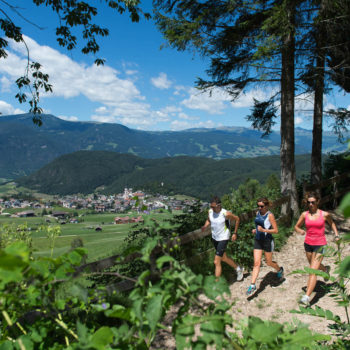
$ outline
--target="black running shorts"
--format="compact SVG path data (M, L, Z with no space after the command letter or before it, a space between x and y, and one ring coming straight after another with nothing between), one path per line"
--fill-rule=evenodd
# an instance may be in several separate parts
M261 240L255 239L254 244L254 249L260 250L264 250L266 252L273 252L274 250L274 240L272 239L263 239Z
M227 240L219 241L215 241L217 240L212 239L212 241L214 245L216 252L215 254L218 256L222 257L225 252L227 246L229 241Z
M326 245L310 245L306 243L304 243L304 246L305 252L309 252L313 253L314 252L322 254L324 254L324 252Z

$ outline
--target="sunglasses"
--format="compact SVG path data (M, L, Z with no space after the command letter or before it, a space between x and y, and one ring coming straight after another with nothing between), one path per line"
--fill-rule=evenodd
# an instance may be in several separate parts
M264 205L258 205L258 208L264 208L266 206Z
M313 205L317 202L315 201L308 201L307 202L309 205Z

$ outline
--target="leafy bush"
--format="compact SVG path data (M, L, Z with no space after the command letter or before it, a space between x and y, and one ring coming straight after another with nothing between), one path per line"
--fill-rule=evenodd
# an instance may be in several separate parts
M150 349L159 330L168 329L163 318L170 309L177 310L172 325L172 332L176 340L177 349L193 348L204 349L210 346L219 349L313 349L318 348L319 342L330 340L330 336L311 333L305 326L284 324L261 320L252 316L246 323L237 323L228 312L234 306L224 298L230 292L224 278L216 282L214 276L197 275L168 255L160 256L155 263L160 273L160 279L152 283L147 282L150 271L145 271L139 278L135 288L121 303L121 298L110 298L103 294L103 287L98 291L88 289L83 285L78 283L72 272L86 252L79 248L55 259L49 258L30 258L30 251L23 242L16 242L0 251L0 307L2 315L0 349L43 349L47 350L74 349L98 350L109 349ZM150 263L150 252L158 243L158 239L148 239L143 247L141 260ZM208 301L204 303L199 301L200 294L205 294ZM66 293L58 293L59 287L66 285ZM194 332L198 326L200 333Z
M28 227L27 224L17 225L19 226L14 225L4 224L5 225L0 225L0 248L3 248L2 249L6 247L10 244L14 242L22 242L26 244L28 248L32 248L32 235L31 231Z

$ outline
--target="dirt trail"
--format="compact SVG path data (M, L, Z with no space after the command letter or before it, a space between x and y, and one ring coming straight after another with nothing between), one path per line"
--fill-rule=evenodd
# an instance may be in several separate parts
M308 275L291 274L292 271L308 266L303 245L304 237L295 233L289 237L286 245L285 245L280 252L274 252L274 260L284 267L285 273L285 280L281 283L277 280L276 275L273 269L263 263L257 282L257 292L252 296L247 298L245 294L250 283L251 275L246 273L243 283L236 282L230 285L231 297L233 300L237 299L237 308L233 308L232 312L235 318L239 318L252 315L257 316L266 320L274 320L281 323L294 320L294 318L308 324L312 330L323 333L328 333L327 325L329 321L316 317L304 315L292 314L287 311L294 309L298 309L298 300L305 292ZM331 283L319 278L311 301L311 306L316 305L329 310L338 315L344 320L346 316L344 308L337 306L333 299L325 293L325 286ZM333 216L340 234L350 231L350 220L345 220L340 216L334 213ZM325 257L322 264L331 266L331 275L335 268L334 259ZM327 241L330 246L336 247L333 234L327 231ZM350 255L350 245L344 251L344 256Z
M249 297L246 296L246 292L251 280L251 273L244 273L244 279L241 283L236 281L234 276L232 281L229 281L231 294L230 300L236 302L235 306L231 310L233 317L238 320L250 316L256 316L266 320L273 320L280 323L289 322L294 320L298 320L309 325L311 330L325 334L330 333L328 327L329 321L316 317L305 315L293 314L288 311L298 308L298 300L305 293L308 275L291 274L292 271L303 268L308 265L303 246L304 237L295 233L289 237L286 244L280 252L274 252L274 259L279 265L284 267L285 273L285 277L282 283L277 280L275 271L263 262L257 282L257 290L255 294ZM331 297L325 293L324 287L332 282L325 281L319 277L317 283L314 293L312 295L311 306L316 305L323 308L331 310L334 314L339 315L344 322L346 317L344 308L339 307ZM175 349L175 342L170 332L161 332L154 345L153 349ZM346 220L336 213L332 213L334 219L336 223L340 235L350 232L350 219ZM325 257L323 261L324 265L329 265L331 268L331 275L335 268L334 259ZM328 245L335 247L334 236L326 230ZM348 245L344 251L344 256L350 255L350 245ZM169 314L167 317L170 321L172 317Z

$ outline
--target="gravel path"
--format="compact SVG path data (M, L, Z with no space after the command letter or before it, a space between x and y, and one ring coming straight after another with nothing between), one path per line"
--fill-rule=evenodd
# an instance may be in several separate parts
M274 253L274 259L279 265L284 267L285 273L285 279L281 282L277 280L275 271L263 262L257 282L257 290L255 294L249 297L246 296L246 290L250 284L251 274L248 272L244 274L244 279L241 283L234 280L229 281L231 294L228 299L237 303L231 310L234 319L238 320L250 316L256 316L266 320L273 320L280 323L289 322L296 322L300 321L309 325L309 328L314 331L325 334L330 333L328 326L329 321L316 317L305 315L293 314L288 311L298 308L298 300L305 293L308 276L299 274L291 274L292 271L303 268L308 265L303 246L304 236L293 233L289 238L286 244L281 251ZM325 291L325 287L332 283L319 278L314 292L312 295L311 306L317 305L322 308L328 309L345 321L346 317L344 308L338 306L335 302ZM175 349L175 342L169 328L169 332L162 331L159 335L154 343L153 349ZM336 213L332 213L334 219L341 235L350 232L350 219L346 220ZM336 266L333 258L324 257L323 261L324 265L330 265L332 274ZM335 247L334 236L327 231L327 241L330 246ZM350 244L343 250L344 257L350 255ZM170 326L172 317L171 313L167 317Z

